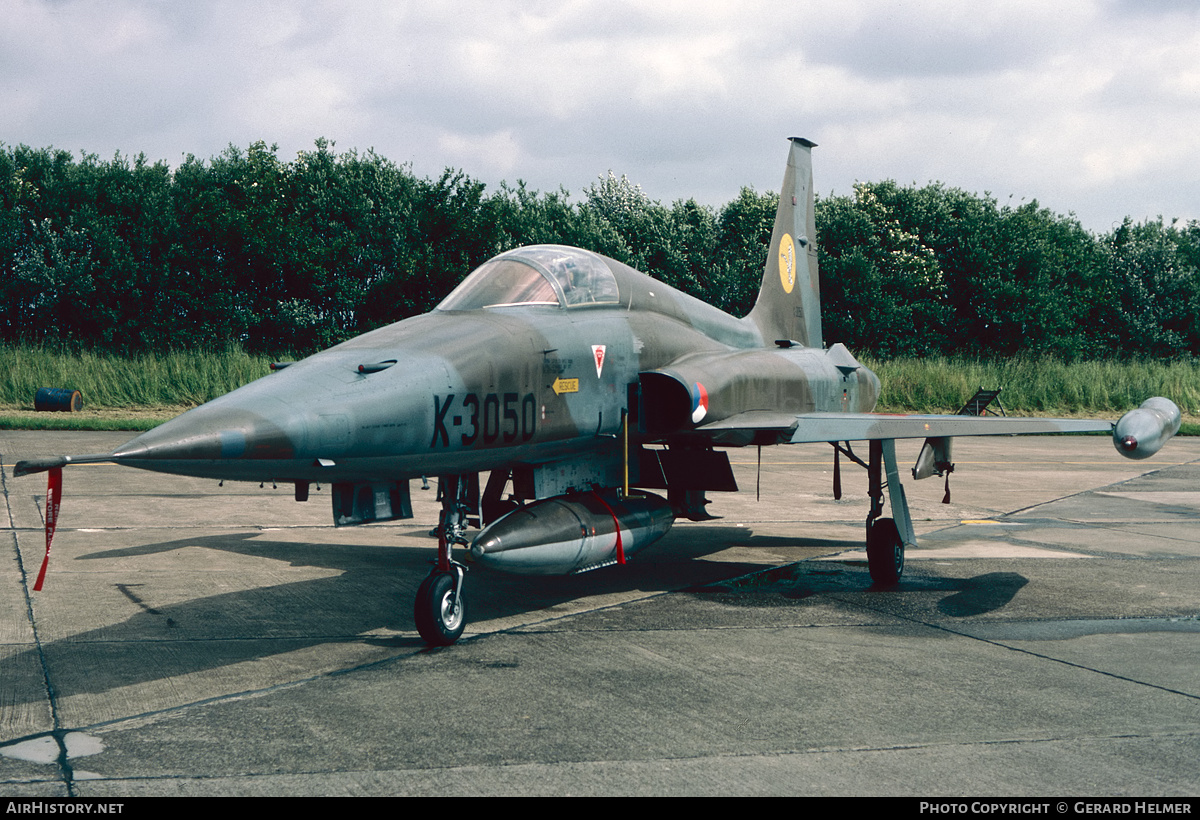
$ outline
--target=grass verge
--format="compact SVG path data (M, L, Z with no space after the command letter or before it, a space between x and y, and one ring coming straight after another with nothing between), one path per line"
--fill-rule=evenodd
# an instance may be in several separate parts
M121 357L107 354L73 353L21 346L0 348L0 429L145 430L268 373L270 359L232 349L223 353L168 353ZM954 413L979 387L1002 388L1000 400L1009 415L1105 418L1114 420L1152 395L1163 395L1178 403L1185 414L1181 435L1200 435L1200 363L1189 361L1163 362L1063 362L1053 359L1017 358L994 362L940 358L876 361L863 356L862 363L878 374L884 387L878 408L885 412ZM40 386L79 389L85 402L82 413L34 412L33 399Z
M0 407L0 430L72 430L95 431L117 430L138 432L148 430L184 412L188 407L157 408L153 407L141 408L87 409L79 412L39 412L32 410Z

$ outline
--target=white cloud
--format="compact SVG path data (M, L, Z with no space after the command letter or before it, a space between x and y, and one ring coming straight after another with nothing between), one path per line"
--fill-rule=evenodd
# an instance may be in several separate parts
M259 139L278 144L285 159L323 135L343 149L370 148L425 175L455 165L491 184L523 178L535 188L579 190L609 169L627 174L657 200L693 196L715 205L730 200L745 183L762 190L777 188L787 135L804 135L816 140L818 189L848 194L854 179L939 180L957 187L1037 199L1060 212L1075 211L1096 230L1128 214L1200 217L1200 175L1192 156L1200 121L1200 13L1192 3L1141 3L1095 0L966 4L952 0L846 0L842 2L535 2L221 2L167 4L143 0L0 0L0 104L5 108L0 142L87 149L106 156L117 150L176 161L186 153L206 156Z
M446 166L451 167L474 168L476 174L483 173L500 178L509 178L518 168L522 153L518 141L510 129L485 134L469 135L454 133L444 133L438 137L439 150L446 156Z

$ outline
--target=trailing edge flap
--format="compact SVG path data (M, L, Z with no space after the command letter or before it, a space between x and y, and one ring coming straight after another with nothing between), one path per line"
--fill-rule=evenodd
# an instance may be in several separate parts
M964 416L950 415L895 415L868 413L810 413L794 416L796 424L788 443L806 443L962 436L1019 435L1044 433L1099 432L1111 433L1114 424L1103 420Z
M800 417L793 413L764 410L754 410L736 414L725 419L698 427L697 433L714 432L743 431L747 432L768 431L780 432L792 430L797 424Z

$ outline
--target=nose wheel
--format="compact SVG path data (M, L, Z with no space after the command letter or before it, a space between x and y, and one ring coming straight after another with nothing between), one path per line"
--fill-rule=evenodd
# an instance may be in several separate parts
M450 571L434 570L422 583L418 590L414 606L414 617L419 634L426 643L432 646L447 646L456 642L463 632L466 621L466 607L462 589L463 568L455 562Z

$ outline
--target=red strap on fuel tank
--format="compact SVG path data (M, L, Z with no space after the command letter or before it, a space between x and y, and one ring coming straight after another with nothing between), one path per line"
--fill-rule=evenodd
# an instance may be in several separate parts
M610 514L613 519L616 532L616 546L617 562L625 565L626 561L624 554L619 520L612 508L602 497L597 490L595 494L597 498Z

